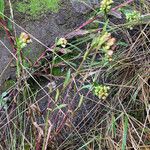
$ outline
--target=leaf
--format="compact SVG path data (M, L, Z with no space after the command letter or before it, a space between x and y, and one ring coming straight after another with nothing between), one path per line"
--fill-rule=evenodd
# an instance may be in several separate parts
M3 92L2 94L2 98L6 97L8 93L7 92Z
M92 90L93 85L91 84L87 84L89 85L85 85L80 89L87 89Z
M59 101L58 100L60 94L59 89L56 90L55 101Z
M61 68L57 67L53 67L55 68L52 68L52 75L56 76L60 76L63 75L62 70L61 72Z
M63 87L65 88L68 84L70 80L71 74L71 73L70 69L69 69L66 75L66 76Z
M4 0L0 0L0 17L4 18L4 14L3 16L4 13L5 4L4 6Z
M8 18L7 26L10 31L13 31L13 27L12 23ZM12 19L12 17L9 18Z
M127 116L125 116L123 126L123 135L122 146L122 150L125 150L126 148L127 135L128 127L128 120Z
M82 104L84 99L82 98L84 98L82 94L81 96L77 107L75 110L75 111L79 108L80 108Z
M7 95L8 93L7 92L3 92L1 96L0 94L0 108L1 108L4 107L2 108L7 108L7 102L8 98Z
M112 129L113 139L116 135L116 122L114 114L112 116Z
M61 104L57 106L53 111L59 110L67 106L67 104Z
M122 46L127 47L129 45L125 42L120 41L115 44L118 46Z
M76 36L82 36L88 34L90 32L87 30L76 30L78 31L74 31L70 33L67 35L67 39L71 39Z

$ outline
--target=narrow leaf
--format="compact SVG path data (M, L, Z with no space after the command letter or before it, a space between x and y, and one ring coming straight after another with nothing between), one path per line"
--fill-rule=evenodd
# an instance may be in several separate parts
M59 101L58 100L60 93L58 88L56 91L55 101Z
M84 99L82 98L84 98L83 95L81 95L78 105L75 111L79 108L80 108L82 104Z
M53 111L59 110L67 106L67 104L61 104L57 106Z
M66 76L64 83L63 87L64 85L64 89L68 84L70 80L71 74L71 73L70 69L69 69L66 75Z
M126 148L127 135L128 127L128 120L127 116L124 117L123 130L123 135L122 146L122 150L125 150Z
M116 122L114 114L112 116L112 133L113 139L115 137L116 133Z
M87 89L92 90L93 86L92 84L87 84L89 85L85 85L80 89Z
M0 17L4 18L3 13L4 15L4 8L5 8L4 4L4 0L0 0Z

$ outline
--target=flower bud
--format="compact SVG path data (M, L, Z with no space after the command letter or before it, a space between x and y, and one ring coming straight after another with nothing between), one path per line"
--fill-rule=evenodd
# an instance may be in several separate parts
M112 56L113 55L113 51L112 50L108 50L107 54L108 56Z

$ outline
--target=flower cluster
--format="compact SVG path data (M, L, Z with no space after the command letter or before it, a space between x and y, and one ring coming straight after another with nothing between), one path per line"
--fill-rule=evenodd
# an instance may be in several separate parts
M113 47L116 42L116 39L115 38L111 36L112 35L106 32L106 34L110 36L107 36L107 39L106 41L102 46L102 50L104 51L106 59L107 57L110 62L112 60L112 56L114 51L113 52L112 45Z
M134 11L126 13L126 18L129 22L134 21L135 21L139 20L140 16L140 13L137 11Z
M60 46L64 48L65 48L68 42L65 38L60 38L57 42L58 43L55 45Z
M105 100L109 94L108 93L110 89L110 87L108 86L102 85L98 85L94 87L94 94L103 100Z
M32 42L31 38L30 38L29 34L28 34L24 32L23 31L20 35L18 42L18 43L20 47L21 48L27 47L26 46L27 44Z
M99 49L99 50L101 49L105 55L104 60L109 61L113 60L112 59L112 56L114 51L113 51L115 47L116 39L110 35L112 34L105 31L103 34L101 34L94 38L91 44L92 49Z
M113 5L113 0L102 0L101 2L100 11L104 13L108 13L110 11L111 7L112 3Z
M140 20L141 14L137 11L127 11L125 14L127 22L130 23L131 23L131 25L129 25L129 28L132 29L132 24L133 22L136 21Z

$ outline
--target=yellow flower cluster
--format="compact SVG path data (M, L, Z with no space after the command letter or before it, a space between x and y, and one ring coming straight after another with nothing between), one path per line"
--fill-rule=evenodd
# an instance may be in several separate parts
M141 17L141 16L140 12L136 11L130 11L125 13L126 19L128 23L132 23L131 24L127 26L132 30L133 28L133 24L134 26L133 22L135 21L139 21Z
M59 46L59 45L63 47L64 48L65 48L68 42L65 38L60 38L57 42L57 44L55 45Z
M107 40L102 46L102 48L105 53L105 55L109 60L110 62L112 60L112 56L114 51L112 50L114 49L111 49L114 44L115 44L116 40L113 36L112 38L110 33L108 37L107 36Z
M95 86L94 92L96 96L97 96L103 100L105 100L109 94L108 93L110 89L110 87L109 86L99 85L97 86Z
M32 42L31 38L30 38L29 34L28 34L24 32L23 31L20 35L19 40L19 44L21 48L24 48L27 44Z
M111 61L112 59L113 51L115 47L116 40L115 38L111 36L111 33L105 32L104 33L99 35L93 39L91 45L92 49L102 49L102 50L105 54L105 58L106 58L105 60Z
M100 7L100 11L102 11L104 13L108 13L110 11L112 3L113 3L113 0L102 0L101 3Z

